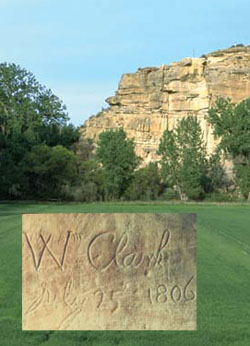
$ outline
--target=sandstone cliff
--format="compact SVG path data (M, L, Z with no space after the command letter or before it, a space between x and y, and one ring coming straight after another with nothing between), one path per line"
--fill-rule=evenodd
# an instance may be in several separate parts
M218 96L228 97L237 103L250 96L250 47L237 46L232 48L218 51L205 55L200 58L185 58L179 62L175 62L167 66L141 68L135 73L124 74L121 79L115 96L109 97L106 101L109 107L86 121L81 131L84 138L91 138L97 141L99 133L107 129L123 128L129 137L135 140L137 154L142 157L145 164L157 159L156 151L163 132L167 127L171 129L179 119L190 114L196 114L200 120L204 134L204 138L209 152L213 151L216 145L211 129L205 119L208 110Z

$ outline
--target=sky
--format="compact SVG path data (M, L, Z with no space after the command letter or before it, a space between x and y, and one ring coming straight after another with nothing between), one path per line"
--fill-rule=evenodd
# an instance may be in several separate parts
M122 74L136 71L139 67L158 66L180 60L186 57L197 57L215 50L229 47L236 43L250 45L250 0L211 0L207 1L191 0L82 0L0 0L0 62L15 63L33 73L39 82L52 90L66 105L72 123L77 126L82 125L87 118L108 106L105 102L106 98L115 94Z

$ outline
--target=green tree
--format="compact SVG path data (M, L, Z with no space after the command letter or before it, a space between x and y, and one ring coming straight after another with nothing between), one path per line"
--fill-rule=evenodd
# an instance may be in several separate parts
M158 168L157 163L149 163L148 165L139 169L135 171L134 176L125 194L126 199L131 200L154 200L158 198L163 191L164 186L161 181L160 173Z
M99 139L97 145L97 151L96 153L98 161L102 164L104 173L105 181L105 188L108 198L121 198L128 186L133 176L135 168L137 167L139 160L135 153L133 140L127 138L125 133L123 129L119 129L117 130L108 130L103 132L99 135Z
M80 134L78 129L73 126L72 124L64 125L59 124L55 123L48 124L45 123L39 128L39 132L40 142L45 143L50 146L61 145L69 149L75 150L75 143L77 143L78 142L80 138Z
M92 202L100 200L104 200L105 196L104 186L105 182L103 169L98 162L94 159L89 159L81 162L79 168L79 173L80 183L78 187L78 192L80 186L81 192L81 201Z
M73 184L77 177L77 172L76 157L74 153L61 145L50 147L45 144L34 146L31 151L27 152L22 162L22 168L25 175L25 181L27 185L27 197L31 197L35 195L40 198L51 198L64 197L63 187L68 184Z
M200 199L204 197L207 185L207 177L208 163L206 157L206 152L202 137L202 131L197 117L190 115L188 117L181 119L173 130L165 130L161 139L158 151L158 153L161 157L162 176L166 184L170 187L174 187L177 189L180 199L182 200L186 198L195 199Z
M35 146L45 144L50 146L63 145L69 149L79 136L78 130L71 125L67 125L68 117L65 106L60 99L56 96L48 89L38 83L33 74L15 64L10 64L4 63L0 65L0 195L6 197L13 195L20 197L28 192L21 189L26 185L25 183L26 179L24 171L22 161L26 154Z
M92 139L86 139L82 137L76 144L74 149L76 153L77 161L77 174L78 176L74 186L68 186L68 197L76 201L95 202L93 201L104 200L104 175L103 170L99 162L96 160L94 151L95 147Z
M52 124L65 125L68 118L65 105L49 90L39 84L36 80L32 73L29 72L17 65L4 63L0 65L0 122L2 145L7 144L16 140L32 144L36 143L39 139L39 130L44 126Z
M208 177L207 181L206 192L216 192L224 190L224 192L226 192L231 183L222 166L220 153L219 153L217 149L208 159Z
M233 159L235 166L235 171L236 181L241 190L242 194L250 201L250 98L244 100L238 104L233 103L230 99L218 98L215 103L214 107L211 108L208 113L208 121L212 124L215 137L220 138L220 142L217 148L222 151L226 157Z

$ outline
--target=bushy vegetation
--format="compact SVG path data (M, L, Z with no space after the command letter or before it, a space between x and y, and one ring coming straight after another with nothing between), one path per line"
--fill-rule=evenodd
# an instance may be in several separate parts
M165 129L158 148L159 161L145 166L135 152L135 145L133 139L128 139L123 129L107 130L100 134L96 144L90 139L81 139L79 129L68 123L69 119L65 106L60 99L48 89L37 82L33 74L14 64L0 64L0 199L62 199L88 202L114 200L170 200L174 199L187 200L232 200L238 198L250 198L250 98L237 105L220 97L209 111L207 118L214 130L214 136L221 138L216 152L212 155L208 155L198 117L190 115L180 120L173 129ZM229 181L221 164L221 157L234 160L234 181Z
M127 138L124 130L120 129L116 130L109 130L105 131L99 135L99 139L97 146L96 158L101 164L103 169L105 185L105 194L108 199L120 199L133 179L134 172L139 163L139 159L135 153L134 144L133 140Z
M69 119L64 103L48 89L40 85L36 80L33 74L14 64L0 64L0 197L5 198L41 198L60 197L62 185L73 181L76 170L76 158L71 150L73 143L77 141L79 137L78 130L72 125L66 123Z
M218 98L214 107L209 110L208 115L208 120L213 126L215 136L220 138L220 143L218 149L227 157L234 160L234 170L237 184L241 191L242 195L250 201L250 98L247 99L238 104L232 103L230 99Z
M199 123L196 117L190 116L181 120L173 130L166 129L164 132L160 142L158 153L161 157L162 176L168 187L174 187L177 191L181 200L189 198L192 199L200 199L204 196L206 187L208 164L206 157L206 153L205 146L202 141L202 135Z
M165 186L160 176L160 171L158 167L157 163L151 163L135 171L134 176L130 184L125 192L125 200L154 200L158 199L163 192Z

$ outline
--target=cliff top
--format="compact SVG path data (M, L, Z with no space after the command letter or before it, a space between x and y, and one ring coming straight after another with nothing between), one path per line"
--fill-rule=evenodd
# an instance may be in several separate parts
M200 57L195 58L193 57L186 57L180 60L175 62L171 62L169 65L163 64L157 67L153 66L149 66L143 67L138 68L136 72L151 73L149 72L157 71L160 69L168 69L173 65L180 64L184 64L185 66L192 65L192 61L201 59L216 58L225 56L229 55L240 54L250 54L250 45L237 44L228 48L217 50L214 51L206 54L204 54ZM131 74L132 75L135 73L131 72L129 73L124 73L127 75ZM238 58L239 60L243 57L239 56Z
M207 54L202 55L201 57L209 57L211 56L216 57L221 56L227 54L245 53L249 53L250 51L250 45L237 44L225 49L216 50Z

